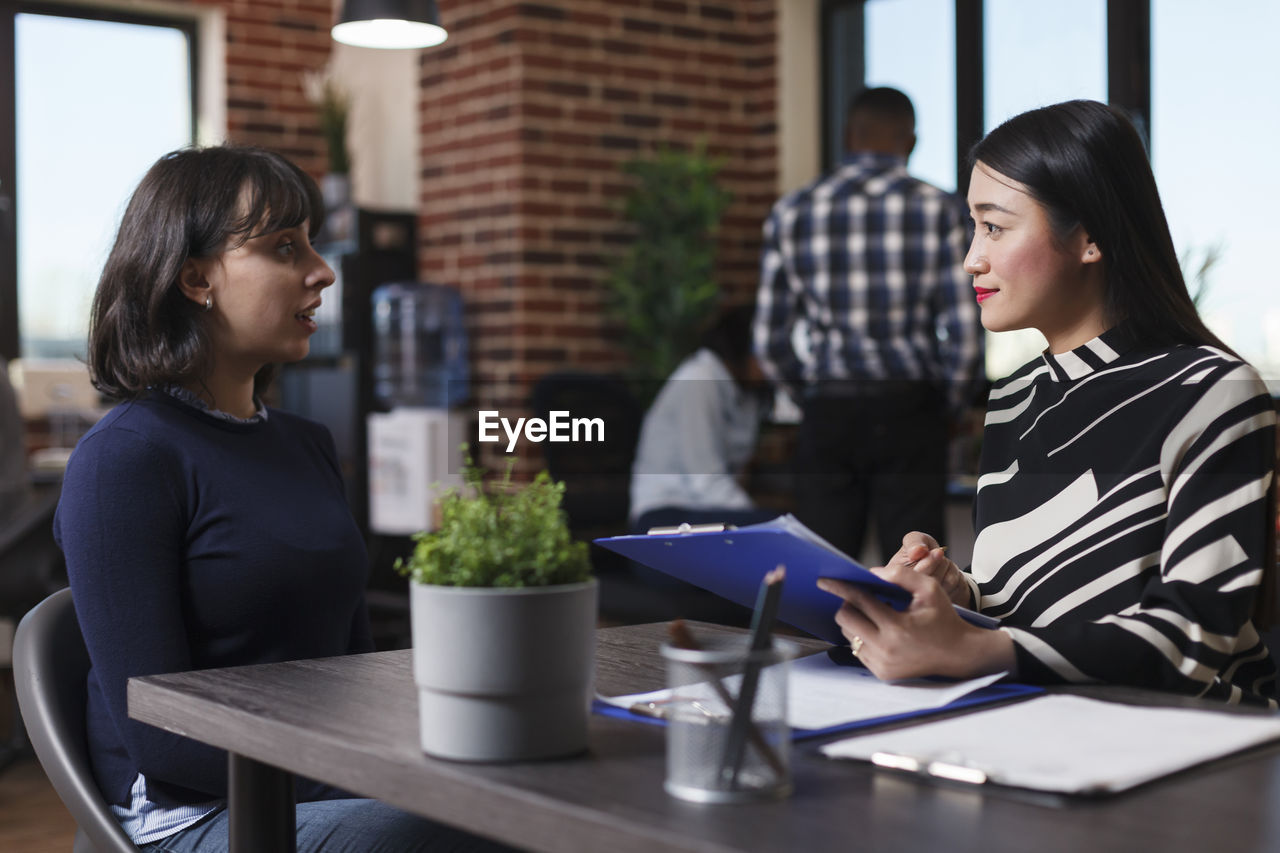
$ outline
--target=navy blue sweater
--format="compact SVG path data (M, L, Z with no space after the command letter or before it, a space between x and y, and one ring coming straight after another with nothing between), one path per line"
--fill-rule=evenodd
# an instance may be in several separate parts
M149 797L164 807L226 796L226 753L127 718L126 683L133 676L338 655L373 650L364 597L368 561L362 537L349 511L331 437L321 425L272 409L264 422L236 423L218 419L159 392L116 406L80 441L70 460L55 521L55 535L65 554L75 607L91 658L88 686L87 734L94 773L108 802L124 805L137 773L146 775ZM300 783L299 800L325 797L324 788Z

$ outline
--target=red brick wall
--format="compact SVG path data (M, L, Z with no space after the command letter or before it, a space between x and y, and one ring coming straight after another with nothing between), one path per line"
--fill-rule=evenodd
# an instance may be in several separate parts
M626 364L601 316L602 283L609 260L629 239L617 209L627 186L620 164L664 145L687 147L705 139L711 153L726 158L721 182L734 195L718 243L718 276L728 301L750 300L756 286L760 225L776 195L775 0L537 0L440 0L441 20L451 35L443 46L423 52L421 60L421 147L420 264L423 278L460 287L467 302L474 372L482 406L514 410L524 400L530 381L553 369L618 370Z
M317 177L325 172L325 150L314 109L302 93L303 72L320 70L328 61L332 46L330 31L333 21L332 0L196 0L197 5L223 8L226 16L227 112L228 138L235 143L260 145L282 152Z

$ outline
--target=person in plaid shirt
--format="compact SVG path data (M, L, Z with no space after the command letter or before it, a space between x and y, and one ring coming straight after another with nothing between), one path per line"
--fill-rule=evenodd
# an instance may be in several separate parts
M853 97L846 117L846 158L834 172L776 202L763 228L764 246L753 343L765 375L786 388L804 414L796 439L795 512L806 524L845 552L858 557L871 516L881 552L894 554L908 530L944 530L948 435L980 389L984 349L977 305L963 263L971 228L963 200L909 175L905 164L916 143L914 110L909 97L894 88L871 88Z

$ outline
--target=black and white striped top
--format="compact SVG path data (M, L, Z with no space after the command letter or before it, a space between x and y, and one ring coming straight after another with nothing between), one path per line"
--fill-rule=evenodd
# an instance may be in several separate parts
M1041 356L993 387L989 400L975 513L976 538L969 578L982 612L1002 619L1015 644L1020 680L1044 683L1094 681L1145 686L1236 701L1275 700L1277 671L1250 618L1266 554L1266 499L1273 471L1275 415L1266 387L1252 367L1210 346L1143 349L1129 343L1121 326L1068 353Z

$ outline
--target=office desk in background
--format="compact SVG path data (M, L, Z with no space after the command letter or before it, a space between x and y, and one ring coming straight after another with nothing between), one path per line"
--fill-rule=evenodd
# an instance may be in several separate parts
M410 650L132 679L129 686L130 716L229 750L234 774L231 811L242 835L233 839L239 850L281 851L293 817L280 795L296 772L519 847L541 851L698 851L704 853L735 851L1006 851L1155 850L1164 853L1280 850L1280 744L1196 769L1109 799L1049 806L983 788L933 783L858 763L833 761L817 756L815 743L797 743L793 752L796 793L784 801L741 805L698 805L670 798L662 789L665 767L663 728L593 715L588 753L572 759L504 765L461 764L429 759L420 752ZM658 649L666 626L657 624L602 629L598 632L597 691L606 694L637 692L665 686ZM1083 692L1098 698L1154 698L1157 704L1196 706L1196 702L1117 688L1093 688ZM696 624L699 632L726 629Z

